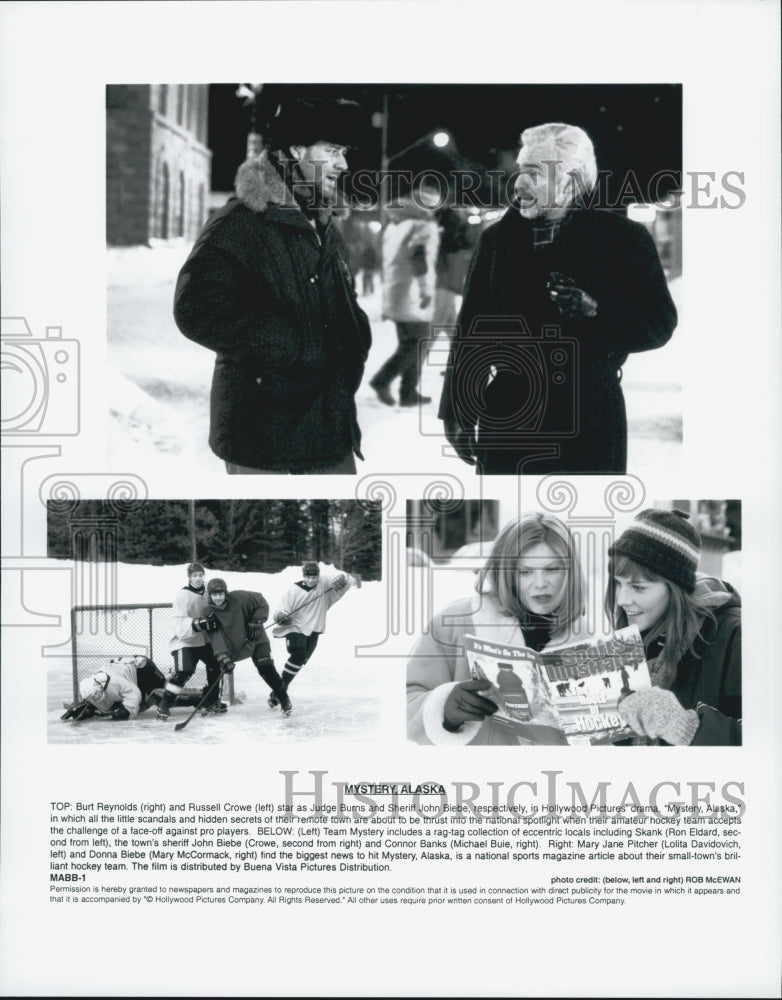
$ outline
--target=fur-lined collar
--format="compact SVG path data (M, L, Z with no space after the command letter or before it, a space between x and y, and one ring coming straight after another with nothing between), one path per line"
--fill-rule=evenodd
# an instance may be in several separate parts
M310 226L307 215L303 212L279 171L269 157L268 151L264 150L259 154L248 159L238 168L235 181L235 188L237 196L242 203L255 212L266 212L270 209L280 209L286 212L289 221ZM324 208L317 213L320 224L324 226L328 223L331 213L330 209Z
M271 205L290 208L298 208L290 190L285 184L283 178L269 158L266 150L248 159L238 168L235 181L236 194L241 201L251 209L259 212L267 210Z

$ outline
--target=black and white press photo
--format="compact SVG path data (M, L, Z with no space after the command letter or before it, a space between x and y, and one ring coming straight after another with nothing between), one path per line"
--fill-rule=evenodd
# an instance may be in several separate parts
M686 333L678 308L682 278L682 206L691 199L682 170L682 87L664 84L457 85L453 84L112 84L106 87L108 295L108 357L111 365L110 464L132 455L138 468L188 470L196 463L214 475L281 474L357 475L392 470L388 459L404 441L405 467L474 474L648 474L678 467L682 437L682 364Z
M107 501L84 500L71 504L48 504L48 556L69 562L75 603L69 610L70 638L49 663L48 738L50 743L225 742L247 739L273 743L366 739L379 723L378 674L355 660L354 645L382 606L380 513L375 503L333 500L241 500L139 501L124 508Z
M782 691L774 624L782 599L780 288L779 0L586 0L428 0L49 3L0 3L0 216L2 220L2 769L0 773L0 994L4 996L779 996L782 766L777 718ZM614 948L618 927L653 930L654 942ZM182 925L207 928L193 958L178 945ZM378 940L405 953L379 972ZM659 929L675 929L686 945L658 943Z

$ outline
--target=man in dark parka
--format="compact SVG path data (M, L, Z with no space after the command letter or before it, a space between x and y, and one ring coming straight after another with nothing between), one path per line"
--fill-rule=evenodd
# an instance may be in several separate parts
M464 460L486 474L550 473L621 474L627 471L627 424L621 384L621 368L630 353L658 348L669 341L678 319L653 240L644 227L616 214L582 206L580 198L594 189L597 171L591 140L581 128L557 123L524 130L514 205L483 235L472 262L446 373L439 414L449 441Z
M266 148L239 167L235 196L209 219L179 275L174 306L175 321L186 337L216 352L211 398L210 447L226 464L228 473L355 473L354 453L361 457L355 402L371 340L368 318L358 304L346 246L330 217L340 174L347 170L346 151L355 142L357 105L341 101L308 101L297 97L280 105L265 134Z

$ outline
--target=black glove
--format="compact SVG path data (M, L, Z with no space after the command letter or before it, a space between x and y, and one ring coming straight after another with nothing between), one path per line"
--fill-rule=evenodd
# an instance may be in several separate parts
M284 626L291 624L292 620L292 616L281 612L276 614L274 619L277 625Z
M212 632L218 630L218 623L214 615L211 614L204 617L192 619L192 627L195 632Z
M594 317L597 313L598 303L587 293L576 286L574 280L562 272L552 272L546 287L553 302L562 316L578 319Z
M450 419L444 420L444 430L446 438L453 447L461 459L469 465L475 465L476 463L474 452L476 441L474 432L465 430L459 426L456 422Z
M231 658L228 654L223 652L217 655L217 660L223 673L232 673L234 669L235 665Z
M449 694L444 706L444 718L443 725L446 730L456 732L465 721L480 721L496 712L499 707L492 701L484 697L479 693L490 688L492 684L487 680L472 680L462 682L454 686Z
M128 710L122 703L118 702L113 705L111 712L111 719L115 721L123 721L128 719L132 716Z
M85 699L69 707L68 710L60 717L63 721L71 719L74 721L79 721L91 718L96 714L96 707Z

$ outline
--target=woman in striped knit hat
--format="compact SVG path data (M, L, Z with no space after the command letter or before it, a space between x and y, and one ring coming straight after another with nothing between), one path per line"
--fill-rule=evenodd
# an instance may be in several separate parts
M642 511L609 550L609 583L606 596L606 611L616 628L636 624L642 635L653 686L650 690L636 692L621 700L618 713L641 737L671 745L739 745L741 741L741 604L739 595L727 584L712 577L695 576L701 552L701 537L682 512L651 509Z

